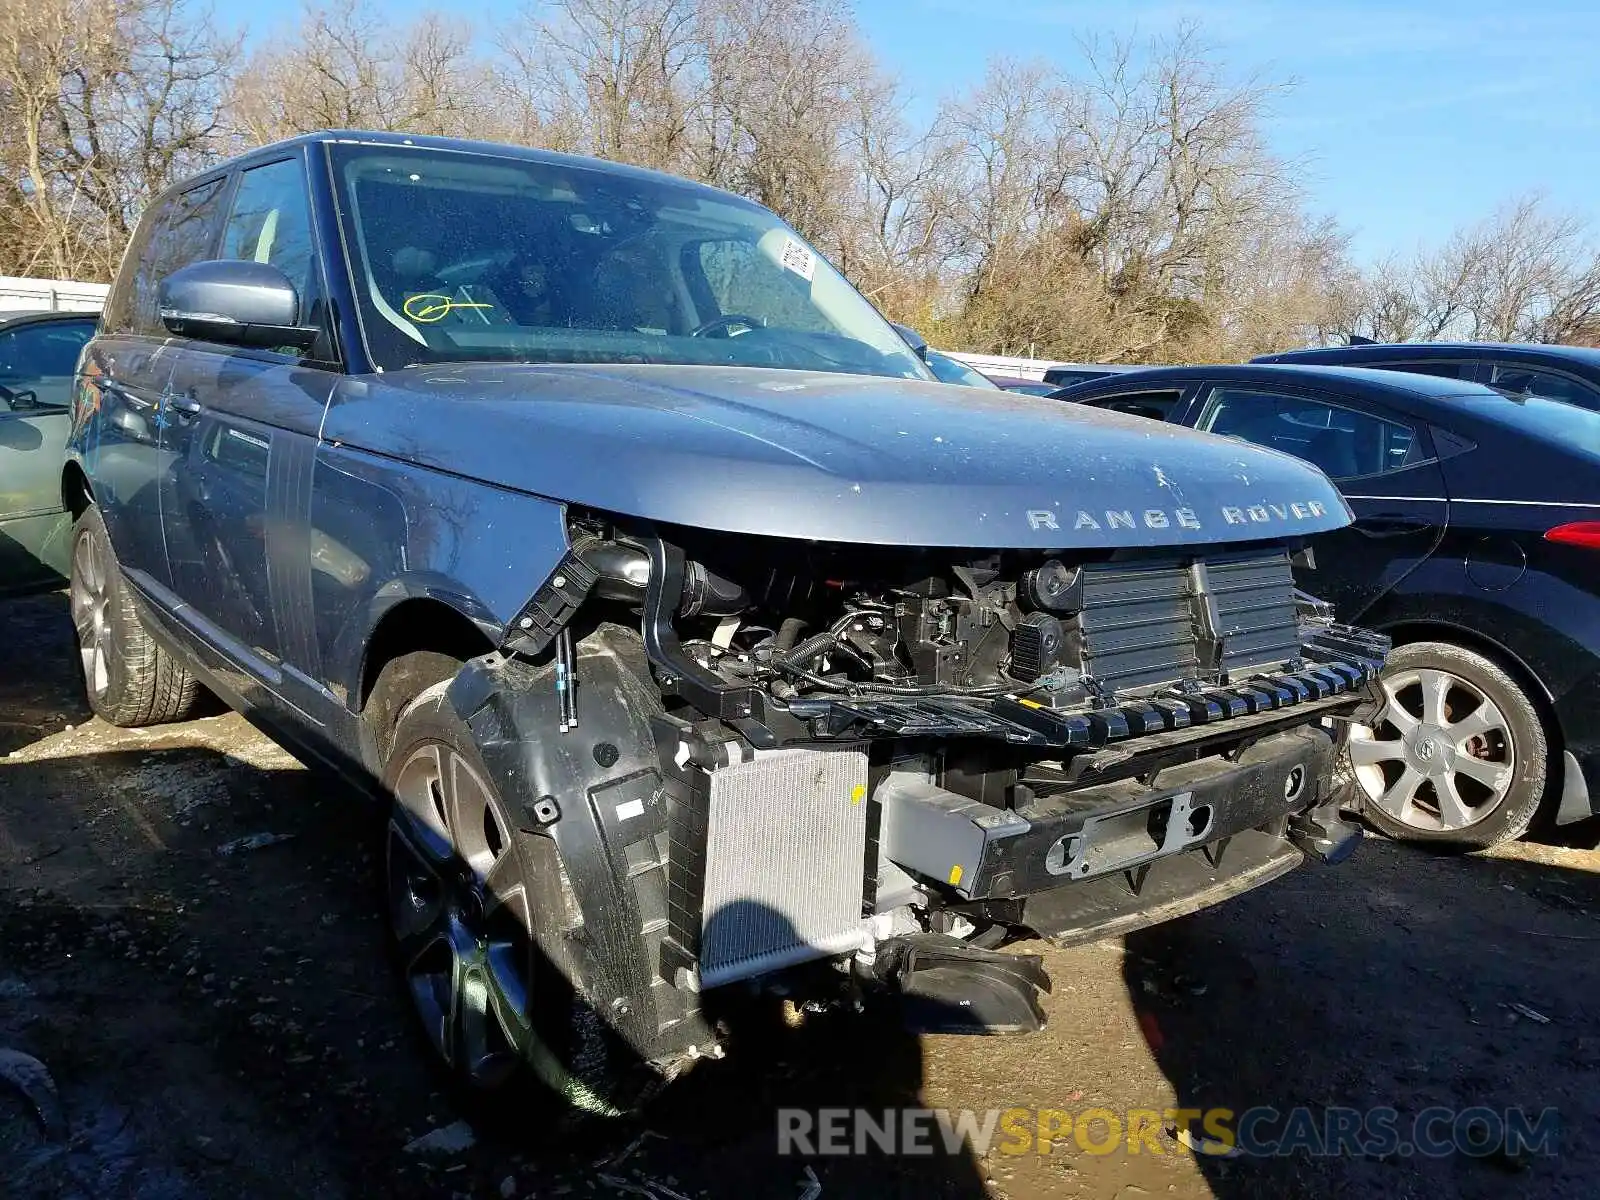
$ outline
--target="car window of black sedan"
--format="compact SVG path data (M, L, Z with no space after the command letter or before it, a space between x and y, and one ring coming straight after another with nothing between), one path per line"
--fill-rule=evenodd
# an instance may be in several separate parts
M1133 393L1122 393L1114 395L1094 397L1083 401L1084 405L1140 416L1159 421L1170 420L1181 401L1183 392L1176 390Z
M1470 363L1463 361L1428 360L1424 361L1392 362L1381 362L1369 364L1380 369L1457 379L1467 378L1470 374ZM1370 365L1363 362L1355 365Z
M1591 409L1600 409L1600 393L1575 380L1555 373L1513 364L1500 363L1493 366L1490 385L1503 394L1514 397L1537 396L1572 404Z
M1215 388L1198 428L1282 451L1311 462L1335 480L1393 472L1422 460L1423 451L1418 436L1411 427L1305 396L1239 388Z

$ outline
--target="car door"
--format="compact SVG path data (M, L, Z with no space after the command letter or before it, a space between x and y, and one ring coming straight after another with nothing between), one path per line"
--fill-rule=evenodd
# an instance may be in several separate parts
M1383 404L1327 395L1314 390L1262 385L1215 384L1206 389L1195 406L1196 426L1204 431L1235 437L1300 457L1318 466L1340 487L1356 518L1351 526L1315 538L1312 563L1300 585L1333 605L1341 620L1356 621L1437 549L1448 526L1449 505L1440 468L1426 424Z
M172 419L166 424L163 447L175 465L162 479L161 508L173 589L191 626L210 651L210 664L247 703L268 699L262 689L312 715L301 702L320 665L308 609L311 536L307 517L318 433L336 373L331 364L290 350L250 349L186 339L176 346L170 384ZM298 290L303 318L314 323L325 291L314 251L305 163L298 153L240 171L223 227L218 257L266 262L282 270Z
M80 454L123 573L164 611L170 606L170 580L159 505L159 482L168 468L162 436L171 366L167 334L159 315L158 286L164 275L209 256L220 227L225 176L216 176L162 200L145 216L125 257L126 264L108 298L100 332L85 359L75 428Z
M72 387L78 356L96 328L95 314L67 319L52 317L14 320L0 328L0 593L27 589L60 577L67 570L68 522L62 505L61 472L69 426Z

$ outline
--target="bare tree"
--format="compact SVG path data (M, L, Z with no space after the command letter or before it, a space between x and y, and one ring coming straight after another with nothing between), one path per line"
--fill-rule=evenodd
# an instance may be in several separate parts
M884 311L967 348L1129 361L1232 357L1359 327L1408 335L1488 330L1551 337L1595 326L1600 284L1584 226L1532 204L1415 259L1389 262L1356 280L1338 227L1307 215L1295 168L1266 152L1259 129L1277 86L1227 72L1190 27L1153 42L1085 40L1080 71L1066 76L1050 64L995 61L977 86L946 101L927 124L908 121L908 96L863 43L845 0L536 0L489 46L463 18L429 10L398 24L370 0L310 0L295 30L241 52L191 0L21 0L0 8L0 97L12 118L0 133L0 269L103 278L113 267L137 211L162 184L229 150L324 127L359 127L519 141L654 166L741 192L775 209L839 264Z
M842 205L831 252L835 261L887 314L915 325L928 325L937 318L944 263L942 257L956 213L957 193L948 183L954 174L958 147L941 125L915 131L904 118L904 99L896 81L881 79L873 86L865 80L852 96L842 149L852 179Z
M0 139L8 181L25 217L24 242L12 251L12 268L104 279L114 268L139 211L157 190L212 158L219 146L218 111L222 82L239 44L216 34L210 13L180 0L31 0L0 6L0 95L12 120Z
M529 112L537 114L540 124L576 133L579 147L600 156L662 168L678 167L684 151L696 53L693 37L695 9L690 0L554 0L529 7L502 38L500 47L512 67Z
M1508 202L1483 221L1455 230L1438 246L1380 262L1368 273L1350 332L1390 341L1448 339L1557 342L1588 337L1600 319L1600 249L1589 221L1575 214L1553 211L1537 193Z
M262 144L295 134L329 128L357 128L457 136L490 136L501 131L496 80L488 62L476 51L470 23L428 11L398 27L364 0L333 0L328 5L308 7L296 32L255 50L229 92L227 107L235 135L246 144Z
M1087 40L1083 44L1084 76L1063 78L1047 65L996 61L979 88L947 105L943 118L961 143L961 191L949 260L962 279L960 309L945 322L952 336L980 348L1135 361L1228 356L1318 325L1318 305L1334 292L1344 243L1326 223L1308 220L1293 167L1265 150L1259 127L1277 87L1254 79L1234 80L1220 67L1189 26L1149 43Z

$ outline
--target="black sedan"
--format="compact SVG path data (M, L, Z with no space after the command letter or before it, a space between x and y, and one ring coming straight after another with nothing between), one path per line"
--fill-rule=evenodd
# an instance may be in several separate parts
M1304 365L1345 365L1418 373L1482 383L1511 396L1534 395L1600 410L1600 349L1559 345L1441 342L1437 343L1360 343L1352 345L1298 350L1259 357L1253 362Z
M1077 386L1068 396L1074 402L1176 422L1310 459L1338 484L1356 517L1354 525L1316 539L1304 586L1335 604L1340 618L1390 633L1398 644L1383 681L1388 703L1372 728L1358 729L1351 745L1358 799L1372 823L1389 835L1466 847L1487 846L1520 836L1546 802L1560 824L1594 814L1600 780L1600 413L1536 396L1513 398L1479 384L1425 375L1339 367L1243 365L1152 369ZM1243 531L1273 514L1248 510L1233 514Z

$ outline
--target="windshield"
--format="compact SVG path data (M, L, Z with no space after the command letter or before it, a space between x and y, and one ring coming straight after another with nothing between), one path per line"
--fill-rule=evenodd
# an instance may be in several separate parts
M362 325L370 354L381 369L464 361L711 364L802 369L928 379L927 371L898 334L836 271L769 210L704 189L584 164L533 162L491 154L335 144L330 151Z

